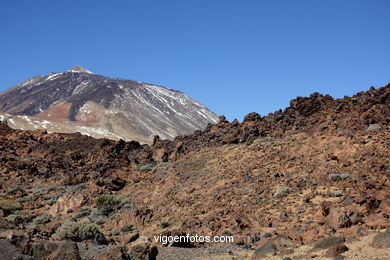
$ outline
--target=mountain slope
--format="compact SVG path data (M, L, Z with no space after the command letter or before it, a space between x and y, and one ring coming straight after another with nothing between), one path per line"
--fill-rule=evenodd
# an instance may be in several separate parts
M300 259L317 258L324 259L341 254L349 259L390 259L388 239L390 232L390 121L390 85L360 93L354 96L336 99L318 94L292 100L290 107L264 117L254 113L248 114L243 122L221 120L217 125L209 124L204 130L170 140L154 139L153 145L141 145L137 142L126 142L92 138L78 134L50 134L40 131L23 131L11 129L0 122L0 200L6 210L0 211L0 227L5 231L1 235L26 252L32 252L33 242L45 244L62 243L57 236L69 221L76 224L91 223L105 235L111 247L117 245L123 253L147 238L154 242L155 235L214 235L231 234L234 238L233 244L222 244L227 255L206 259L249 259L262 259L261 250L247 250L269 245L273 259ZM169 251L176 257L177 246L218 247L222 243L174 243L171 247L159 248L159 259L203 259L189 256L187 250L183 258L177 258L165 255ZM100 212L98 201L102 198L110 198L119 204L108 204L110 213ZM81 252L95 245L90 240L75 237ZM237 257L242 251L248 258ZM236 251L228 249L228 245L235 246ZM377 233L385 228L389 231ZM360 241L358 247L352 243Z
M207 124L217 122L217 115L202 105L181 92L163 87L130 80L112 78L96 75L81 66L77 66L62 73L53 73L46 76L40 76L29 79L0 94L0 112L16 115L23 115L29 117L13 117L15 123L10 122L11 126L16 128L31 129L43 128L55 132L80 132L97 137L106 137L114 139L137 140L143 142L150 143L154 135L158 135L163 138L172 138L178 135L187 134L199 129L203 129ZM9 116L3 114L4 118Z

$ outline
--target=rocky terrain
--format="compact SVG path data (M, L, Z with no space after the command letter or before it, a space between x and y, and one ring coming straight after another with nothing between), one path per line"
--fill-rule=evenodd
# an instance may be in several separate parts
M218 116L196 101L190 98L185 94L172 89L136 81L112 78L96 75L81 66L77 66L61 73L54 73L44 76L38 76L27 80L0 94L0 121L7 121L9 126L16 129L31 130L41 129L49 132L70 133L77 132L97 138L135 140L145 143L151 143L154 135L158 135L164 139L172 139L176 136L190 133L195 130L204 129L207 123L217 123Z
M0 127L0 259L264 259L390 259L390 235L390 85L340 99L315 93L309 97L292 100L289 107L263 117L255 113L248 114L242 122L229 122L222 116L217 124L208 124L206 128L168 140L155 136L151 145L104 139L97 139L76 133L70 134L48 133L44 130L26 131L12 129L3 122ZM180 235L188 233L202 235L233 235L234 243L175 243L165 247L152 238L157 235Z

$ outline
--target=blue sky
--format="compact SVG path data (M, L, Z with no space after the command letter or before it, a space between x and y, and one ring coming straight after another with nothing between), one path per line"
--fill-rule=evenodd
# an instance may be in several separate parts
M390 1L368 0L364 1L354 0L260 1L199 0L187 1L178 0L150 1L43 1L1 1L0 6L0 91L4 90L32 76L67 70L72 66L81 65L98 74L137 80L165 86L182 91L204 104L217 113L226 115L230 121L236 118L240 120L248 113L254 111L263 115L288 106L289 100L298 96L306 96L316 91L338 97L366 90L372 85L378 87L390 83Z

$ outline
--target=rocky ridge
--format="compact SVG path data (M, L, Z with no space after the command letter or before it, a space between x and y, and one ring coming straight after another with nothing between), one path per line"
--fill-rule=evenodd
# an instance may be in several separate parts
M137 259L141 253L145 259L153 259L158 250L157 259L256 259L266 257L300 259L304 257L331 258L335 257L360 258L389 257L389 232L382 232L390 227L390 163L389 159L390 143L389 121L390 109L390 85L360 93L354 96L337 99L315 93L309 97L292 100L289 108L262 117L255 113L248 114L242 123L237 121L229 122L222 116L216 125L210 124L203 130L169 140L162 140L156 135L152 145L143 145L135 141L130 142L96 139L79 134L49 134L44 131L24 131L11 129L5 124L0 124L0 160L3 166L0 170L0 216L0 238L5 247L13 249L16 254L39 259L40 254L57 256L55 252L68 252L78 259L101 256L107 259ZM208 244L174 245L175 247L190 246L204 249L162 248L162 244L154 244L152 236L162 234L233 234L234 243L225 248L220 244ZM68 233L75 227L86 232L73 236Z

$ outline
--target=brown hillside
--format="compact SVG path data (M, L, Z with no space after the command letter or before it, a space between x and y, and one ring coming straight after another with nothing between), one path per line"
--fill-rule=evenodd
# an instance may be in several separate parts
M229 122L222 117L217 125L209 124L205 130L166 141L155 136L153 145L142 145L135 141L130 142L96 139L78 134L49 134L45 132L14 130L0 123L0 217L0 237L11 243L12 249L27 258L36 254L55 254L55 250L65 250L61 241L69 240L80 243L65 248L85 259L85 254L108 254L109 249L85 249L84 245L107 244L130 257L134 252L134 245L159 234L192 234L207 235L232 234L235 238L230 256L259 259L263 245L274 245L271 254L276 254L275 258L315 255L321 257L340 254L368 258L375 252L380 256L390 257L377 248L387 248L390 243L375 240L363 250L356 249L357 241L373 237L374 233L390 227L390 121L390 85L360 93L354 96L337 99L316 93L306 98L300 97L291 101L290 108L262 117L255 113L248 114L242 123L237 121ZM69 220L92 222L100 230L99 237L65 237L61 235ZM222 244L179 244L173 246L210 247ZM330 240L345 239L333 245L321 247L318 243ZM161 259L168 259L172 249L159 249ZM113 195L104 199L112 201L101 208L102 195ZM220 251L208 259L226 259ZM45 241L41 248L36 244ZM345 246L351 249L344 253Z

